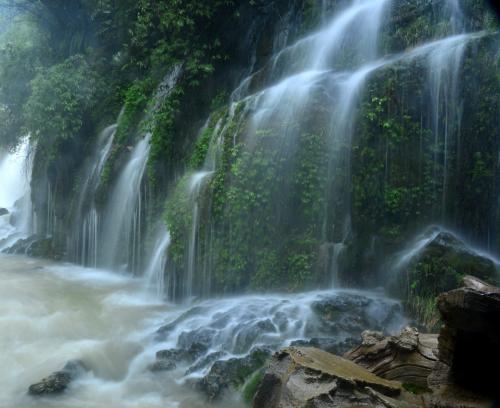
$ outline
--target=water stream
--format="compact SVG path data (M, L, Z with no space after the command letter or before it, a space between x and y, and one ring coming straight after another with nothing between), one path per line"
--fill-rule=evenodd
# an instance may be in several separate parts
M400 304L388 298L380 291L342 290L341 286L342 264L354 234L351 217L352 201L351 150L363 93L372 74L389 66L410 65L417 61L423 66L428 127L432 133L435 193L442 203L442 216L446 213L451 160L461 142L462 102L460 98L460 70L468 44L486 34L464 32L464 18L457 0L446 0L443 17L451 28L447 35L392 55L383 55L380 34L389 21L392 0L354 0L330 19L324 18L318 30L291 44L276 40L272 57L255 72L251 72L233 92L227 112L214 125L209 118L199 135L211 124L213 129L205 161L199 170L187 169L185 191L188 221L181 271L169 270L169 249L176 234L168 232L163 217L151 221L148 216L145 174L151 147L151 134L143 135L116 166L121 171L110 183L109 193L98 206L95 200L104 170L113 148L117 124L102 130L87 162L83 166L68 246L68 259L84 266L0 254L0 363L0 408L160 408L206 408L206 397L193 390L192 384L210 373L213 362L244 358L258 347L270 352L291 344L326 345L347 349L365 328L394 332L406 323ZM261 246L276 245L274 236L250 236L247 241L234 239L237 223L223 212L217 222L210 218L211 192L228 139L235 155L258 160L236 170L269 179L269 191L252 191L253 186L244 186L249 196L269 194L257 206L266 207L265 220L254 217L263 213L246 208L249 223L265 222L288 237L309 230L324 252L325 289L302 293L247 293L241 296L213 298L214 259L232 256L246 244L248 253ZM37 230L32 226L30 145L27 137L15 152L0 152L0 208L8 211L0 216L0 251ZM304 135L308 141L317 136L326 155L316 170L320 193L311 200L323 202L306 227L293 199L294 180L300 177L300 156ZM82 360L90 370L74 381L63 396L35 399L26 394L28 386L75 359ZM204 346L202 354L168 372L153 373L150 369L159 350L189 350L193 344ZM444 228L427 229L394 258L393 271L399 271L414 261ZM179 64L162 81L145 116L150 119L174 89L184 70ZM48 182L45 221L47 235L57 230L59 221L54 210L56 193ZM220 408L245 406L240 395L230 391L213 406ZM222 231L229 237L221 254L214 253L215 234ZM236 171L225 182L238 193ZM259 174L270 163L276 166L275 173ZM249 263L250 274L258 274L257 262ZM180 303L167 303L167 294ZM323 316L323 310L341 311Z
M197 362L191 368L181 363L174 372L152 373L148 369L159 350L185 346L197 342L207 342L206 357L216 352L219 360L245 356L253 347L268 347L272 350L295 341L324 336L329 332L332 340L341 343L354 334L357 339L362 326L395 331L405 324L399 303L386 299L381 293L356 291L325 291L299 294L253 295L208 300L194 304L176 305L161 302L144 290L145 280L107 271L10 255L0 255L0 334L0 378L3 388L0 398L0 407L74 408L155 408L163 407L196 408L207 407L206 397L194 391L188 384L209 372L210 364ZM26 395L28 386L62 367L68 360L82 360L90 371L76 379L65 393L57 397L36 398ZM323 324L313 313L324 301L347 311L332 327ZM245 407L239 395L230 392L210 407Z
M114 273L20 257L1 255L0 260L0 334L0 380L4 387L0 400L0 406L7 408L71 408L75 407L98 408L155 408L174 407L197 408L206 406L204 400L195 393L187 392L176 380L174 374L154 375L146 370L160 345L153 341L152 332L172 307L158 302L155 298L144 293L142 281ZM27 386L59 369L70 359L82 359L91 371L73 383L67 393L59 397L43 398L34 398L27 395Z
M150 141L151 135L147 134L143 139L139 141L131 153L128 162L122 171L111 194L106 211L106 219L103 231L103 244L101 252L102 265L109 268L118 267L123 268L127 267L131 272L141 263L142 235L143 221L142 200L143 196L141 192L142 181L150 148Z
M32 223L31 186L30 188L32 165L29 138L25 137L20 145L12 152L5 152L0 150L0 208L8 211L4 214L0 215L0 251L15 243L18 239L27 237L33 229Z

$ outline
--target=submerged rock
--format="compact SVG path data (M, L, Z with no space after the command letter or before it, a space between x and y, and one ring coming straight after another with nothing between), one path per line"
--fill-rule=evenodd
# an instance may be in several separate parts
M379 377L356 364L341 357L313 348L299 348L291 347L279 352L274 355L258 389L254 397L254 408L348 407L414 407L410 397L405 394L399 382L391 381ZM403 395L409 400L404 402Z
M203 313L203 307L196 306L183 313L183 314L173 321L166 324L160 327L156 332L156 341L164 341L168 336L177 326L191 317Z
M53 373L39 382L29 386L28 393L33 396L50 395L59 394L66 390L70 383L79 376L88 371L88 369L82 361L78 360L73 360L66 363L62 370Z
M208 301L202 306L193 307L157 331L158 339L167 340L176 347L158 352L154 363L148 369L155 372L184 368L187 383L193 383L194 387L206 394L209 399L216 399L228 388L241 386L260 370L271 353L288 344L289 339L294 339L294 345L311 346L337 353L344 353L358 344L361 333L366 328L391 330L402 327L405 321L400 303L386 298L380 294L351 291L333 291L298 295L304 299L295 301L288 296L250 299L226 300L220 302Z
M204 343L194 342L189 345L189 348L185 349L180 348L174 349L161 350L156 353L156 361L148 367L150 371L156 372L157 371L168 371L177 368L177 365L181 363L192 363L202 356L207 352L208 348Z
M217 351L219 352L214 352L209 354L202 358L186 370L185 375L189 375L205 368L212 364L218 360L220 360L225 357L227 353L223 351Z

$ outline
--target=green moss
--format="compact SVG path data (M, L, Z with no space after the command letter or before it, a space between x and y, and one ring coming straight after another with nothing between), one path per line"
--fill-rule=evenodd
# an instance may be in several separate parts
M180 180L171 196L167 201L164 214L166 223L171 236L171 244L169 248L169 254L173 262L178 265L183 265L186 248L188 241L188 232L190 228L192 220L192 209L189 200L188 184L190 179L191 174L187 174Z
M154 112L149 124L152 135L151 140L151 146L148 164L148 171L149 181L153 187L157 181L156 175L163 172L160 170L172 169L177 162L184 158L180 153L180 149L179 142L176 138L176 118L179 113L182 99L184 92L182 85L178 84L170 93L167 98L158 110Z
M244 401L248 403L251 403L261 383L264 376L264 370L259 370L253 374L243 387L242 394Z
M135 81L124 93L124 104L123 111L119 119L118 125L115 138L115 142L120 145L125 145L133 141L136 136L134 133L137 129L146 112L146 109L154 88L154 84L151 78L147 78L147 79Z

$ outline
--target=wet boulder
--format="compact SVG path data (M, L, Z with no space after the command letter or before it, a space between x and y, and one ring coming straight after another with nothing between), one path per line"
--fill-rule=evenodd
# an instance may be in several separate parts
M401 319L401 315L402 309L399 303L383 298L373 298L354 293L345 292L347 293L338 293L333 296L325 296L324 299L316 301L312 305L312 309L316 317L316 321L309 321L306 330L306 334L324 334L326 338L333 336L337 338L351 338L358 339L361 333L366 329L379 330L397 325Z
M190 344L189 348L185 349L181 348L161 350L156 353L156 361L148 367L150 371L156 372L161 371L169 371L177 368L178 364L191 364L204 355L208 349L206 344L194 342Z
M179 317L172 321L160 327L156 332L156 341L164 341L172 332L177 326L191 317L203 312L203 308L199 306L195 306L197 307L193 307L179 316Z
M3 208L0 207L0 216L8 215L9 213L9 211L7 209Z
M237 354L246 353L252 346L261 336L265 336L267 334L273 334L277 332L275 325L268 319L264 320L261 320L255 323L249 324L245 324L244 327L237 327L237 333L235 339L235 348L234 352Z
M209 366L215 362L224 358L227 353L223 351L218 351L216 352L212 352L201 358L186 370L185 375L189 375L196 372L201 370Z
M196 383L196 388L206 394L210 400L216 399L227 389L232 386L237 387L243 385L248 378L258 370L262 368L271 354L270 350L262 348L254 348L247 356L240 358L235 357L225 360L219 360L214 363L206 376L205 376Z
M37 235L32 236L24 239L20 239L13 245L4 252L6 252L11 254L26 255L37 258L41 258L57 260L61 260L63 256L61 249L56 246L53 239L49 237L41 237Z
M177 347L187 350L191 350L194 352L201 348L207 349L211 344L214 337L218 332L214 329L202 327L195 330L182 332L178 339Z
M81 360L74 360L69 362L60 370L55 372L38 382L29 386L28 393L33 396L52 395L59 394L66 390L72 381L89 370Z
M474 251L455 235L447 231L431 232L427 243L409 259L397 273L397 283L390 289L407 300L407 309L410 315L430 331L439 328L439 314L435 305L435 299L440 293L455 289L461 286L462 279L468 274L494 284L498 279L497 266L493 260Z

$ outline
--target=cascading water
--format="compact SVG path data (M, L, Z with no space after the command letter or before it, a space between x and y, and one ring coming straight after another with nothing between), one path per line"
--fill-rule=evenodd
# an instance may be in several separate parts
M213 134L204 167L191 178L204 177L205 172L215 173L221 164L225 140L230 139L234 151L243 151L241 162L247 162L246 174L274 163L273 183L259 188L252 185L236 186L238 176L229 179L230 188L243 190L252 197L263 197L262 188L269 197L261 206L270 205L259 217L269 217L268 222L275 223L280 236L308 234L308 238L317 240L326 258L323 262L327 272L324 281L340 285L343 256L353 238L351 214L352 177L351 172L352 140L359 122L357 115L365 86L374 72L396 66L423 65L428 77L426 88L431 113L429 126L433 130L436 170L434 174L436 189L442 193L443 212L446 205L450 148L460 142L461 105L458 86L461 64L468 42L481 37L483 33L463 34L462 16L458 2L449 1L443 9L443 19L450 22L450 36L419 45L399 54L381 56L379 34L387 24L392 3L387 0L354 1L320 30L277 52L265 66L245 79L233 93L227 116L219 119L213 128ZM201 203L197 193L191 196L193 210L184 264L184 279L188 282L193 280L193 270L200 274L214 275L212 267L221 256L210 252L214 246L212 241L218 230L227 236L229 248L224 248L238 263L240 246L232 247L234 240L229 234L236 230L229 216L218 224L205 216L205 233L200 233L199 215ZM299 212L293 198L296 179L300 179L304 170L300 161L308 138L316 136L320 139L325 156L318 153L317 166L312 175L316 190L324 190L323 196L315 198L323 207L307 227L300 224L310 209L306 208ZM256 258L245 261L253 272L259 268L261 245L268 248L276 243L260 241L247 243ZM211 204L206 202L204 212L209 212ZM451 135L458 140L452 143Z
M30 155L30 145L29 138L25 137L14 152L6 152L0 151L0 206L6 214L0 215L0 250L8 247L14 243L17 239L26 237L32 232L32 216L31 193L30 184L31 180L32 162Z
M90 163L86 168L84 179L78 198L77 208L75 214L75 224L73 227L73 237L70 245L72 252L71 258L78 263L85 265L96 267L98 260L98 254L100 230L100 215L96 207L95 200L95 195L100 182L102 173L110 152L117 127L116 123L103 130L99 136L94 153L91 158Z
M199 228L200 218L198 201L200 192L205 180L211 176L212 172L208 171L203 171L194 174L191 178L188 188L189 190L190 203L192 204L192 220L191 229L188 246L187 265L187 272L184 284L185 291L184 296L189 299L193 294L193 288L197 264L196 264L197 245L199 242Z
M428 70L430 91L432 127L434 135L435 164L434 175L436 179L442 174L442 183L438 183L442 192L442 217L445 213L447 196L449 159L451 149L460 150L460 127L462 112L459 91L459 72L466 47L465 36L457 36L444 41L428 55ZM450 139L453 134L455 140Z
M324 240L332 240L337 249L344 247L343 243L350 235L350 224L348 192L349 143L355 119L356 102L365 79L371 71L377 68L378 36L390 1L374 1L356 2L342 12L321 30L278 52L260 72L245 79L233 94L228 116L218 121L215 127L203 170L191 177L196 188L187 193L191 196L193 212L187 247L184 278L189 289L196 273L213 276L212 266L217 255L212 253L213 226L208 226L201 237L199 230L199 185L209 179L216 169L224 147L224 140L231 138L233 146L243 142L245 151L250 155L268 155L267 160L283 167L279 179L294 178L289 173L293 170L301 135L308 119L301 119L311 113L311 107L318 103L316 98L319 93L325 106L324 118L328 123L326 130L317 130L322 134L326 132L326 147L329 152L325 199L325 212L332 212L327 207L326 202L338 201L334 215L322 214L322 219L330 225L321 227ZM293 229L296 221L291 218L294 211L286 201L293 188L287 180L271 194L271 200L285 203L283 207L275 206L273 217L287 222L283 228ZM264 136L271 135L277 124L283 125L263 152L259 150ZM262 79L265 72L263 82L272 86L248 95L255 87L256 78ZM330 275L336 274L338 255L330 262L331 266ZM233 240L229 238L229 251L233 252L239 248L232 249ZM341 175L337 174L340 167L346 171ZM225 229L231 231L231 220ZM345 71L346 65L354 71L350 72ZM206 292L206 286L199 293Z
M155 244L151 252L147 258L149 259L149 264L148 264L144 274L146 287L148 291L155 293L158 298L161 299L165 296L165 269L167 261L167 253L171 240L170 234L163 225L159 230L155 239ZM167 277L167 282L169 282Z
M151 134L147 134L143 139L139 141L131 153L128 162L121 173L111 194L103 220L103 233L100 257L102 265L110 268L117 265L128 265L128 269L133 271L141 262L140 252L142 248L143 224L143 215L141 187L149 153Z
M4 387L0 405L31 407L204 407L207 403L187 386L210 374L214 363L249 358L256 349L267 355L289 344L321 347L339 354L358 343L362 330L398 331L406 322L400 304L379 292L337 289L288 294L267 293L207 299L210 295L252 288L254 276L265 275L270 286L254 286L266 289L280 287L292 291L320 285L341 286L343 259L359 255L349 251L356 236L353 206L353 144L362 119L358 114L372 76L386 69L403 70L415 64L422 73L422 114L432 135L435 191L445 213L452 160L461 142L462 103L460 89L461 70L469 42L484 35L464 33L464 18L457 0L442 1L447 37L412 46L399 54L383 55L381 36L389 21L390 0L353 0L332 17L325 16L333 2L320 1L323 14L320 30L286 47L288 35L273 39L274 55L262 66L252 57L252 69L259 67L233 91L229 107L213 113L199 134L201 139L211 134L203 166L190 170L182 180L182 200L173 203L182 228L166 229L162 222L150 222L144 176L150 148L150 133L133 146L102 207L94 199L113 144L116 124L104 130L97 140L95 151L84 169L74 211L75 221L70 247L72 260L91 267L124 268L142 275L143 280L101 270L7 256L1 258L0 312L0 347L5 351L0 357L0 380ZM0 205L15 215L14 202L21 197L29 197L29 184L20 169L29 168L28 159L18 160L21 151L30 147L23 144L16 154L0 156ZM76 379L62 397L34 399L26 395L26 387L73 359L81 359L90 370ZM446 230L439 228L426 231L397 256L393 268L398 271L415 261L429 244ZM142 122L147 124L168 97L183 72L179 64L162 81ZM58 192L47 183L46 231L50 235L64 223L56 214ZM154 372L155 353L185 355L194 349L198 352L175 364L171 372ZM15 228L3 223L9 215L0 217L0 234L29 233L30 199ZM377 236L370 236L364 254L377 252ZM313 280L310 264L324 271L321 279ZM188 299L185 305L163 304L167 293L168 300ZM237 396L233 401L219 403L231 407L244 405ZM170 263L183 257L181 266L170 269ZM323 256L311 260L318 247ZM184 246L175 240L182 236Z

